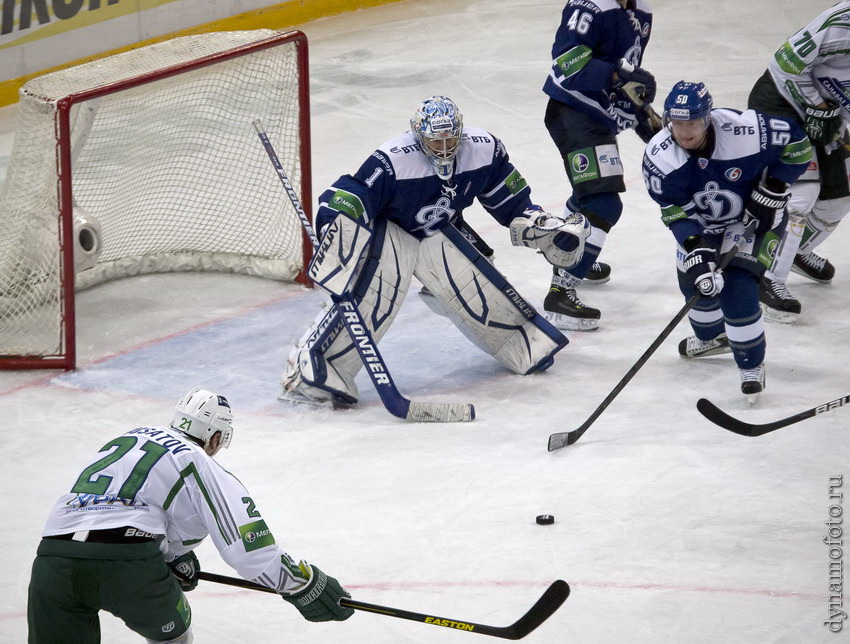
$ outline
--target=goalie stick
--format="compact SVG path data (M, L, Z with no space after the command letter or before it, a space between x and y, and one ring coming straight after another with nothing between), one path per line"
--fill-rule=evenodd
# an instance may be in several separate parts
M564 580L558 580L552 583L532 607L513 624L503 627L493 626L446 618L369 603L343 597L338 602L342 606L383 616L410 620L422 623L512 640L522 639L546 621L566 600L570 593L570 586ZM200 571L198 575L199 579L264 592L278 594L276 590L246 580Z
M687 314L701 296L698 292L688 299L686 303L656 338L603 401L583 424L576 429L568 432L561 432L550 434L548 441L548 451L551 452L573 444L579 440L594 422L616 397ZM743 242L753 231L758 223L753 218L747 224L732 248L724 254L717 266L716 271L722 271L732 260Z
M727 430L743 436L752 437L760 436L812 417L838 408L850 403L850 394L843 397L817 406L789 417L772 422L759 424L744 422L733 417L720 409L706 398L700 398L697 403L697 409L703 416L715 424Z
M339 313L345 327L384 406L392 415L409 421L420 422L464 422L473 420L475 416L474 405L466 403L431 403L411 401L403 396L396 387L376 344L352 296L348 293L332 294L331 298ZM314 249L318 246L318 237L264 129L260 119L253 121L253 125L268 156L277 173L289 199L310 239Z

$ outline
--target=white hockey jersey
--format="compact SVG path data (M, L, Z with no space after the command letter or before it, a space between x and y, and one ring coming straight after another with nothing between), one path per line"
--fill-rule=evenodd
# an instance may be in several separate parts
M97 456L80 474L68 493L61 496L53 508L43 532L46 536L130 526L162 536L159 547L167 562L191 550L209 535L224 560L243 577L279 591L292 592L299 589L307 580L292 558L280 549L249 494L239 481L205 453L200 447L176 430L162 427L138 427L106 443Z
M805 112L802 104L817 105L825 99L842 106L845 121L850 120L850 1L841 1L823 12L783 43L770 61L769 70L779 92L797 111L802 118Z

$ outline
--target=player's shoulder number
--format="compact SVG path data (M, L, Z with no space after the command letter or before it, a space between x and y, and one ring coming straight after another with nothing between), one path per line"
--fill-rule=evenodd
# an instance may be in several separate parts
M593 18L592 14L588 12L579 10L574 10L567 22L568 29L583 35L589 31Z

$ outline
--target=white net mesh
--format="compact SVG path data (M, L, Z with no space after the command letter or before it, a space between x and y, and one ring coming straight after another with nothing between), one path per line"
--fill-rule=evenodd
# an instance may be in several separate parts
M88 257L93 268L78 262L77 287L82 288L110 279L143 273L182 270L225 270L287 280L294 278L303 265L300 223L251 124L260 118L295 188L300 191L306 162L301 159L300 123L307 117L299 101L297 44L270 29L182 37L33 79L22 88L14 146L0 200L0 216L5 234L0 235L0 355L54 355L63 351L60 195L61 182L69 179L60 172L59 154L63 147L71 151L73 207L90 220L99 235L99 249ZM196 69L184 70L197 60L261 41L263 48ZM58 123L63 102L71 102L69 140L60 140ZM163 69L181 68L181 73L161 78ZM132 79L131 87L116 92L115 85ZM72 244L79 247L81 236L76 229ZM281 41L265 48L268 37ZM80 248L75 249L78 260L85 260ZM86 91L86 101L72 96Z

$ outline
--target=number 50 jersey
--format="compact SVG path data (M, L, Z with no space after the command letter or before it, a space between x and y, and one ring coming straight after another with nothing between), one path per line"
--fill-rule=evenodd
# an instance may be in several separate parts
M43 532L44 536L131 526L156 535L164 535L159 545L167 562L189 551L209 535L224 560L243 577L281 591L297 588L307 581L291 557L280 549L246 489L237 479L180 432L162 427L138 427L109 441L54 506Z
M709 150L698 154L684 149L675 142L669 128L662 129L647 145L643 159L643 175L649 195L661 206L663 222L672 229L680 244L688 235L718 232L741 220L752 190L768 176L790 184L794 183L806 169L812 159L812 146L800 127L790 121L751 110L742 113L731 109L713 109L710 115ZM672 226L685 220L690 224Z

